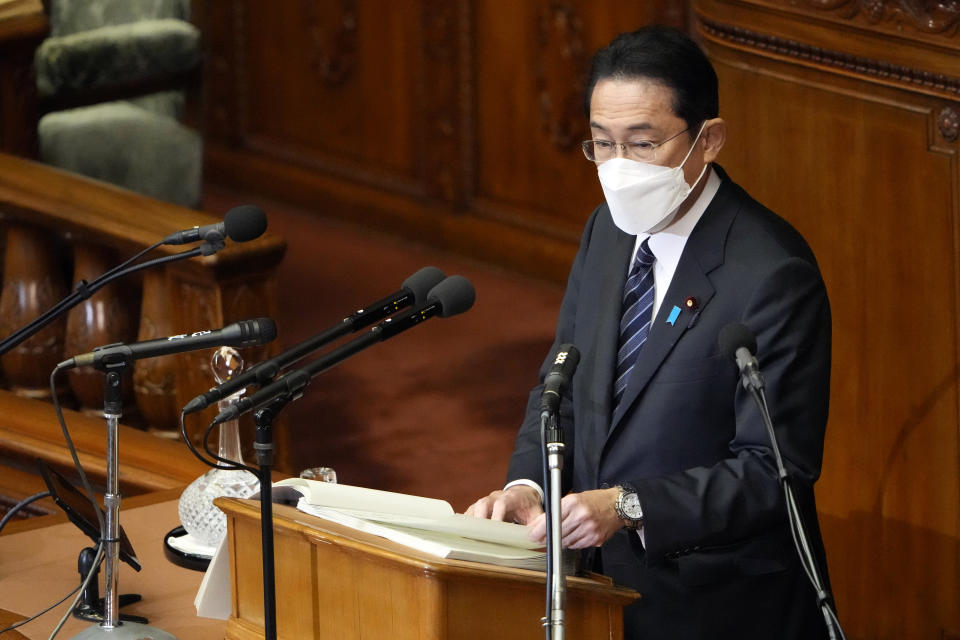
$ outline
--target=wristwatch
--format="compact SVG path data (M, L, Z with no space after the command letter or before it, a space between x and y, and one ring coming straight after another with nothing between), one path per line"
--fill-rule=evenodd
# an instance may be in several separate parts
M619 518L625 522L625 526L629 529L639 529L643 523L643 511L635 488L627 484L622 484L617 487L619 491L614 507L616 513Z

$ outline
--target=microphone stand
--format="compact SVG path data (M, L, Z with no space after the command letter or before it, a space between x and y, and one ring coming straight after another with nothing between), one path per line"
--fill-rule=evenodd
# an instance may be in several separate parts
M544 410L541 414L541 439L543 447L543 459L545 495L545 510L547 522L547 564L546 581L547 611L543 621L546 640L563 640L565 636L565 618L566 582L562 564L561 501L563 458L564 445L561 428L556 411Z
M212 253L210 245L206 243L199 247L186 251L148 261L128 267L125 264L111 270L89 283L83 280L78 283L75 290L42 314L4 339L0 343L0 355L4 354L31 337L60 316L90 297L97 291L111 282L121 277L150 267L184 259L188 259L200 255L208 255Z
M122 411L121 378L127 366L126 361L110 365L105 374L104 416L107 424L107 485L104 501L106 513L106 532L101 534L107 536L103 539L104 549L104 617L102 623L89 627L75 636L73 640L83 640L97 638L108 638L138 640L145 638L156 640L177 640L172 634L141 623L120 621L118 580L119 558L119 510L121 499L119 491L118 456L118 426Z
M763 388L763 381L761 377L742 373L743 386L749 391L756 402L764 422L775 458L778 480L784 490L790 528L794 543L800 557L801 564L816 592L817 600L831 640L844 639L844 634L832 605L832 596L825 586L817 568L817 562L810 547L809 540L793 491L789 474L784 466Z
M263 580L264 640L277 640L277 634L275 572L275 554L273 532L272 481L271 470L274 460L273 423L276 416L295 396L291 393L285 393L277 396L254 413L256 432L254 445L259 469L261 517L262 574Z

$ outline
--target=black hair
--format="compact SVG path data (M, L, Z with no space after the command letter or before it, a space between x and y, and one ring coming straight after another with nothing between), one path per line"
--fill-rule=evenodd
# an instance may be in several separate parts
M596 53L593 59L586 89L585 106L588 117L592 93L598 81L611 78L626 80L644 78L659 81L672 90L674 95L673 110L692 130L705 120L717 117L719 112L718 82L715 70L700 47L684 32L668 26L652 25L618 36L608 45Z

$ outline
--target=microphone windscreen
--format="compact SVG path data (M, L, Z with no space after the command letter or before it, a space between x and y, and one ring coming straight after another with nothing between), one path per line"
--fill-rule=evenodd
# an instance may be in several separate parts
M257 329L254 335L258 335L260 340L261 344L272 342L277 336L277 330L275 322L271 318L263 317L250 321L257 324Z
M475 289L468 279L458 274L447 278L431 289L427 297L428 302L438 302L441 308L439 315L444 318L464 312L471 308L475 300Z
M260 237L265 231L267 227L267 222L265 214L262 209L254 205L243 205L230 209L224 216L224 230L226 235L235 242L246 242Z
M748 327L740 323L731 323L723 327L719 334L718 341L721 354L731 359L735 359L737 350L742 347L747 348L751 354L755 354L757 349L757 344L755 335Z
M431 266L426 266L410 276L403 283L401 288L408 290L414 295L414 307L422 306L426 303L429 292L437 285L444 280L446 276L443 271L438 268Z

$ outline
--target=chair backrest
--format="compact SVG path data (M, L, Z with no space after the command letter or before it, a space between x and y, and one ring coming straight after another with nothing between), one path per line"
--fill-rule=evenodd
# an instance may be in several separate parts
M67 35L110 25L127 24L143 20L171 18L188 20L190 16L190 0L49 0L50 35L54 37Z

